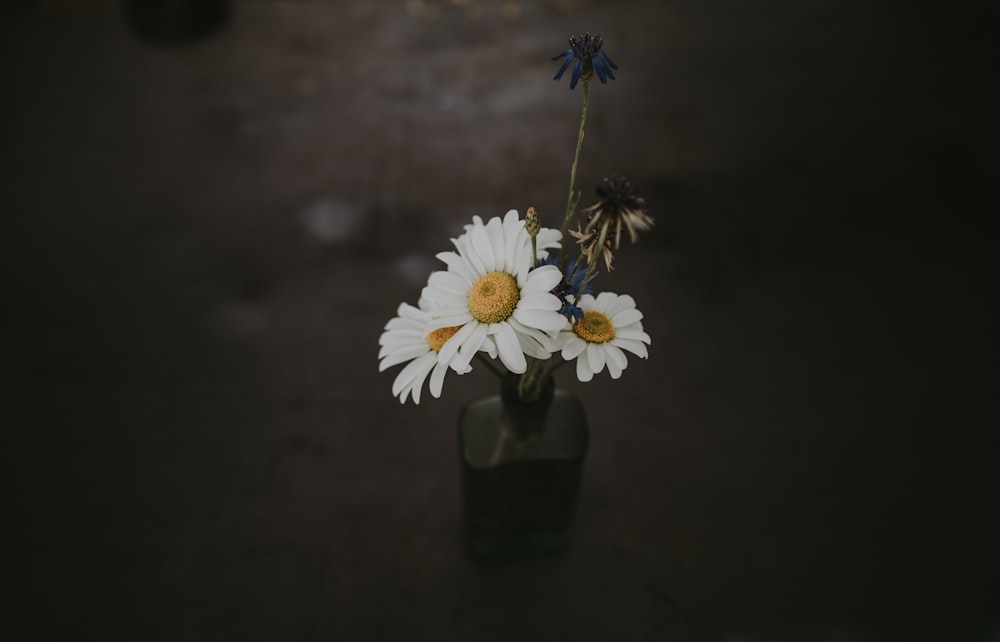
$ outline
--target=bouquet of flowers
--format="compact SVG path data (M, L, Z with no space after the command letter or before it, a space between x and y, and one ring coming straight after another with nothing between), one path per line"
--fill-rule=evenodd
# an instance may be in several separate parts
M568 230L582 194L575 182L589 105L589 83L595 75L604 85L618 67L603 50L601 36L570 37L569 47L551 60L565 59L555 76L558 81L572 65L570 90L582 83L583 102L579 131L571 170L566 212L559 230L543 227L536 209L529 207L523 220L515 209L486 221L475 215L463 234L452 240L455 250L436 254L447 268L431 274L415 306L403 302L380 336L379 371L405 363L392 385L392 394L404 402L409 397L418 404L427 375L431 396L440 397L446 373L451 370L460 375L471 371L474 358L500 377L505 375L494 363L498 359L508 373L518 376L516 391L521 402L536 401L555 369L574 361L578 380L587 383L606 368L613 379L619 378L628 364L626 351L645 359L650 338L641 325L642 314L631 295L608 292L595 293L592 283L601 265L611 271L613 257L625 232L634 243L640 233L653 225L644 202L627 179L617 176L606 178L597 186L598 201L582 210L584 225ZM569 233L576 241L573 251L563 243Z

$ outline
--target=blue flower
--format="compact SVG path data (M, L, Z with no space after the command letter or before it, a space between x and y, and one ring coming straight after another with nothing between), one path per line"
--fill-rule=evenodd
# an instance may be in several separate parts
M570 36L569 41L570 48L553 57L554 61L566 57L553 80L559 80L571 64L575 62L570 82L570 90L574 89L581 77L588 79L596 72L602 84L606 84L608 78L615 79L611 69L618 69L617 65L602 51L603 39L598 35L591 37L589 33L582 36Z
M584 285L583 280L586 275L586 265L578 265L577 260L571 260L562 279L551 292L559 298L562 304L559 312L565 316L573 323L583 317L583 311L575 303L579 302L580 298L583 294L592 294L593 288L588 284ZM559 265L559 255L550 253L539 265Z

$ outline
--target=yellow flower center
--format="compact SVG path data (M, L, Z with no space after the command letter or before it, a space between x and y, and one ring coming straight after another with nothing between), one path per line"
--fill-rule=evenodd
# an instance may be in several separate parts
M581 338L590 343L602 343L610 341L615 338L615 330L611 319L602 313L595 311L589 310L584 312L583 316L573 327L574 332Z
M438 329L433 331L427 335L426 340L428 344L435 352L439 352L442 347L462 326L453 326Z
M520 292L514 277L504 272L492 272L478 279L471 289L469 296L469 308L473 317L483 323L499 323L510 317L514 310L520 298Z

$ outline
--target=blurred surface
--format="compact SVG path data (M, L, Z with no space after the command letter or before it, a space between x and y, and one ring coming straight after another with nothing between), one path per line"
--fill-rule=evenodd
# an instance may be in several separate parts
M996 640L1000 634L997 579L994 248L977 221L997 211L995 70L989 64L996 10L866 2L414 1L406 2L235 2L217 28L185 46L150 43L131 30L121 5L109 2L20 2L0 21L0 202L4 272L5 453L15 477L13 532L14 639L241 640L839 640ZM403 408L389 395L393 373L377 373L377 337L400 301L415 302L434 257L475 213L487 217L534 205L552 227L562 211L581 95L550 79L567 35L599 31L620 69L616 82L596 87L579 176L586 187L612 171L628 175L643 193L658 224L596 285L635 296L653 340L649 361L632 360L621 380L580 385L563 371L560 386L585 394L592 436L573 548L552 561L483 570L464 559L459 543L455 422L461 404L498 389L486 371L446 379L443 398Z

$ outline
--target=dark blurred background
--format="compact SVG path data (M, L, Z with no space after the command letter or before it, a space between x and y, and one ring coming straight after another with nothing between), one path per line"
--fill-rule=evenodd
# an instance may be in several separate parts
M994 242L980 222L997 216L995 8L907 2L791 1L402 0L387 2L21 0L0 13L0 198L3 275L4 452L15 483L7 516L9 639L236 640L641 640L740 641L999 640L995 338ZM552 560L483 569L466 560L460 548L455 423L461 404L498 389L488 372L447 378L443 398L401 407L389 394L395 372L377 373L377 336L401 300L414 303L438 252L474 213L487 217L534 205L554 228L564 204L581 94L551 80L568 34L599 31L620 70L609 85L595 85L579 176L587 191L612 171L632 177L658 222L596 285L635 296L653 340L649 361L633 359L621 380L580 385L564 370L558 384L584 395L593 435L572 549Z

